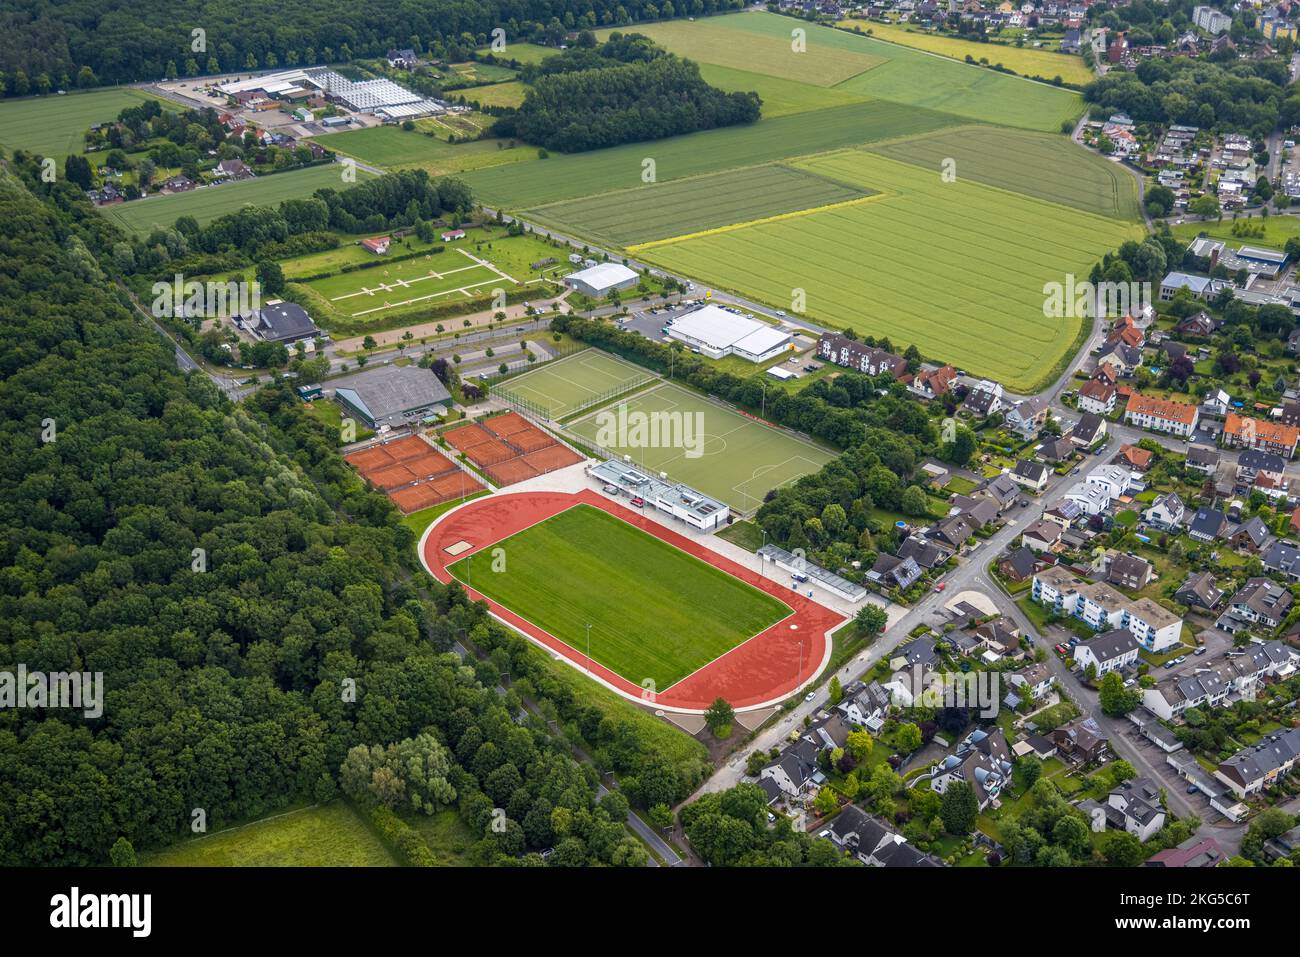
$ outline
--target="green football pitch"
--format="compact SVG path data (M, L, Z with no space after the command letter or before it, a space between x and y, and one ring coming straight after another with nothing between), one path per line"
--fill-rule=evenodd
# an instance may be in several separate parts
M597 350L588 349L548 363L494 387L494 392L530 410L554 419L572 414L628 391L654 378L653 374L635 365Z
M325 298L344 315L355 318L397 307L450 297L468 298L484 294L492 287L514 286L515 279L488 261L462 248L455 248L442 255L429 254L371 269L340 273L307 283L308 287Z
M579 504L449 567L455 577L559 639L578 652L640 686L660 692L789 615L788 605L598 508Z
M665 472L672 478L724 502L737 511L747 512L757 508L768 491L814 472L835 458L835 454L799 437L764 424L671 383L667 383L583 418L569 427L578 437L612 455L625 456L651 472Z

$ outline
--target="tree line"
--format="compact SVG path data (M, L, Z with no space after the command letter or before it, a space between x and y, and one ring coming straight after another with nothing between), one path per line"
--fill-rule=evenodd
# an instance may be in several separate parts
M0 90L14 96L94 86L257 69L289 68L349 61L356 57L382 57L389 48L410 48L439 59L458 60L489 42L493 30L503 29L508 44L527 42L559 44L568 32L685 15L701 16L742 7L742 0L678 0L677 4L647 0L484 0L476 3L436 0L415 5L396 0L382 0L362 5L336 0L253 0L239 4L205 5L199 10L179 0L142 0L128 4L71 0L37 10L22 0L0 0Z

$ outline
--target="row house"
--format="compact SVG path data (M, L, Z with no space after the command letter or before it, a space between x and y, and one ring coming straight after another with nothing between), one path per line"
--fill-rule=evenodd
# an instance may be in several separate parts
M1125 421L1140 428L1162 432L1178 436L1187 437L1195 431L1198 417L1197 406L1134 393L1129 399L1124 416Z
M1258 743L1239 752L1220 764L1215 772L1215 777L1230 788L1239 799L1244 800L1275 784L1293 769L1300 758L1300 726L1272 733Z
M1267 421L1232 413L1227 417L1221 437L1224 444L1231 447L1261 450L1274 453L1286 459L1293 459L1297 445L1300 441L1300 428Z
M892 352L849 339L843 335L824 333L819 340L817 354L822 360L868 375L874 376L887 373L900 378L906 371L906 360Z

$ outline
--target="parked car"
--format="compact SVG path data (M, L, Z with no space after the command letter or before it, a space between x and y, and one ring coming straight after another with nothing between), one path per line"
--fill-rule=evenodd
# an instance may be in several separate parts
M620 492L618 486L606 483L603 487L603 491L609 494L617 496Z
M635 507L640 508L644 506L644 500L641 496L636 496L631 499L631 504Z
M945 591L946 586L946 582L941 582L935 585L934 590L936 593Z
M1060 657L1065 658L1068 653L1066 647L1063 645L1058 643L1054 649Z
M1196 649L1193 653L1196 656L1201 656L1207 653L1208 648L1203 646Z

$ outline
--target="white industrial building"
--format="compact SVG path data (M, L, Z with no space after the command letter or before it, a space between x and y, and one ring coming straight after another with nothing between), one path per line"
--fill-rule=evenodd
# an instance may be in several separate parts
M603 298L611 292L635 287L640 281L640 275L634 270L621 264L610 262L596 264L564 277L563 282L572 289L595 299Z
M290 98L299 93L321 93L356 113L370 113L393 120L445 112L444 107L435 101L427 99L386 78L353 82L335 71L325 68L285 71L222 84L217 88L228 95L260 91L271 97Z
M686 315L675 319L668 329L669 336L712 358L735 355L756 363L768 360L791 348L791 336L783 330L710 303Z

